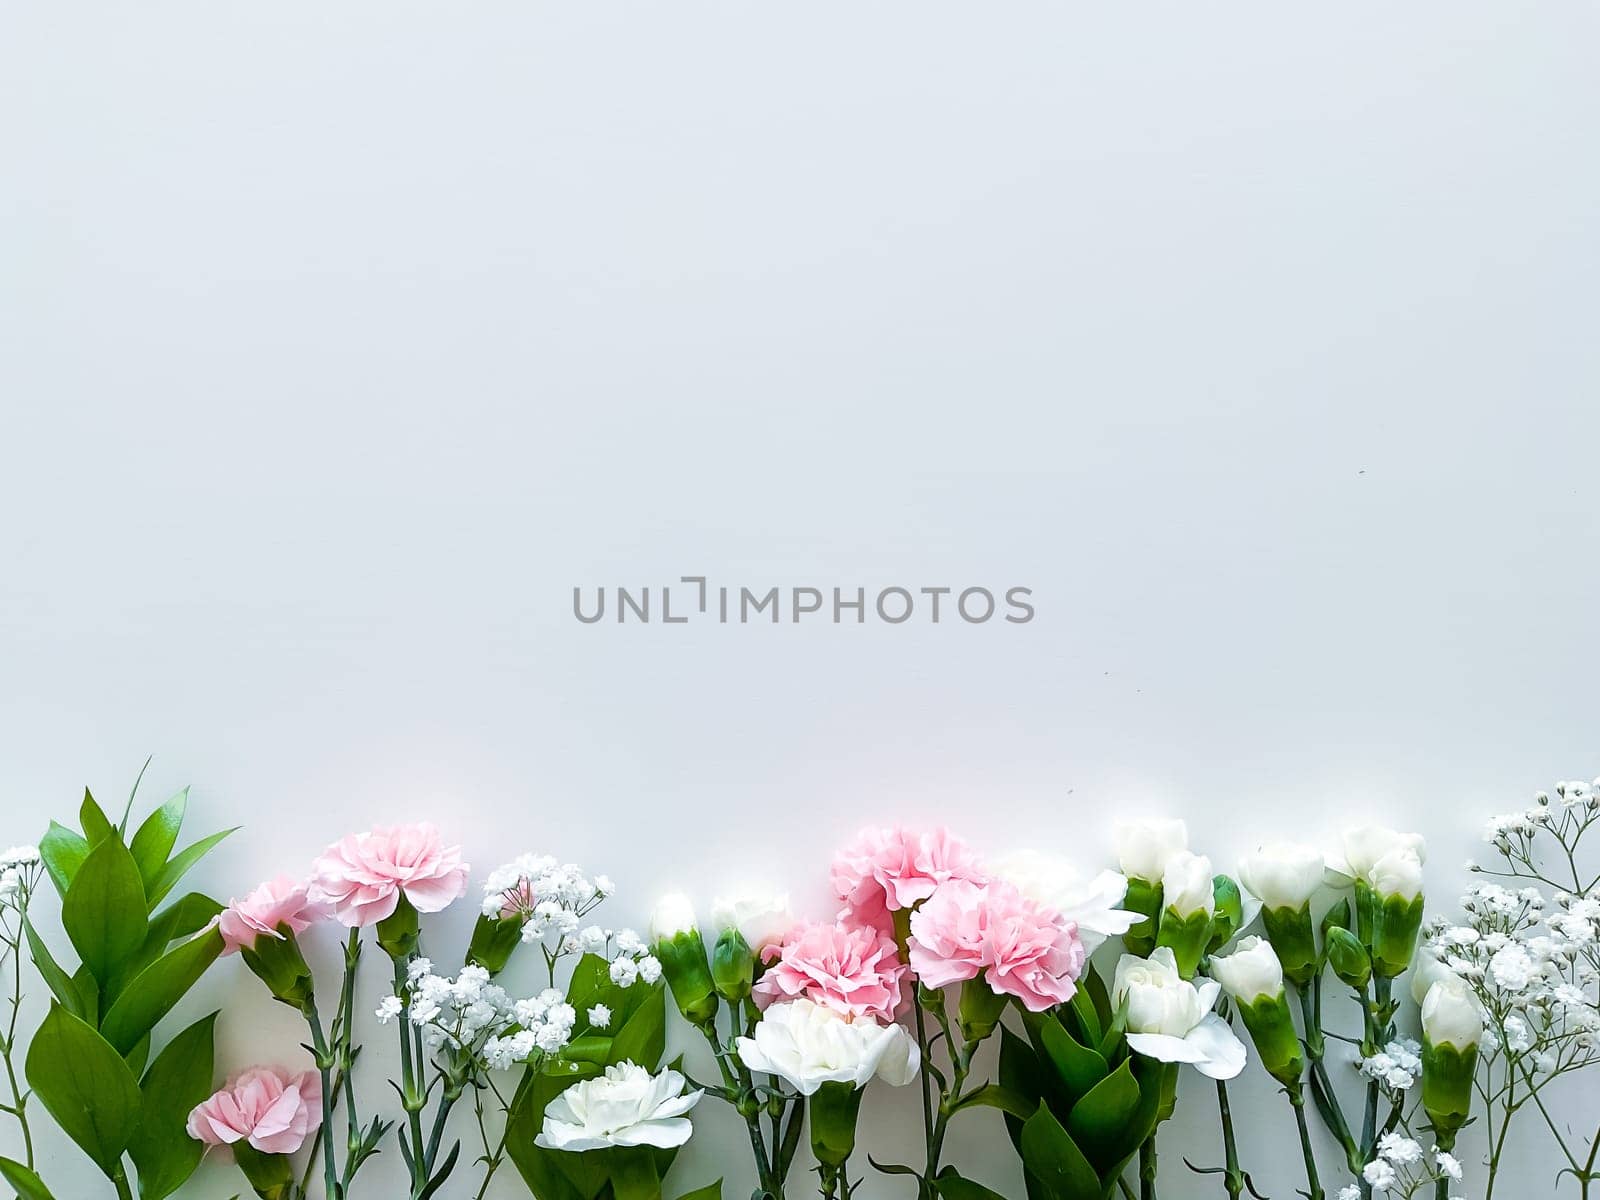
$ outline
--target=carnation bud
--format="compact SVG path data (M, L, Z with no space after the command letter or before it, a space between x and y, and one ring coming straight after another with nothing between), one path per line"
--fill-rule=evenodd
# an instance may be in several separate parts
M1173 856L1187 849L1188 841L1187 827L1182 820L1152 819L1121 824L1116 831L1118 859L1121 872L1131 880L1140 880L1158 884L1164 876L1168 863Z
M259 936L252 947L241 946L239 953L249 969L265 984L273 998L304 1012L314 1004L313 975L301 952L295 932L285 923L277 928L278 938Z
M738 928L730 925L722 931L714 945L711 964L712 977L717 993L725 1000L735 1003L742 1001L750 996L755 978L756 958L751 948Z
M1005 1009L1006 997L996 992L981 975L963 982L959 998L958 1015L963 1038L970 1044L981 1042L994 1032Z
M1243 902L1239 887L1233 879L1226 875L1216 875L1213 880L1214 913L1211 936L1207 948L1207 953L1214 953L1226 946L1239 931L1243 920Z
M1364 991L1372 976L1372 963L1367 950L1356 936L1347 929L1333 927L1327 932L1326 951L1329 964L1338 978L1356 991Z
M1408 866L1405 870L1406 879L1399 890L1383 892L1364 879L1355 881L1355 908L1361 939L1369 949L1372 967L1375 973L1383 977L1394 978L1404 973L1414 958L1423 917L1424 901L1419 886L1412 892Z
M1288 1005L1282 968L1272 947L1260 938L1252 937L1243 940L1233 954L1211 959L1211 974L1234 1001L1266 1069L1280 1082L1288 1085L1299 1083L1304 1067L1300 1044Z
M1422 1005L1423 1043L1422 1102L1442 1145L1453 1145L1455 1134L1466 1122L1470 1114L1479 1041L1482 1034L1482 1016L1474 999L1460 980L1441 980L1431 986Z
M1161 885L1164 902L1155 943L1172 950L1182 977L1188 979L1193 977L1212 940L1216 893L1209 859L1181 850L1170 859Z
M715 1018L719 1005L704 943L697 926L692 903L680 893L673 893L663 898L658 904L651 922L654 955L660 962L677 1006L685 1019L700 1027L708 1026Z

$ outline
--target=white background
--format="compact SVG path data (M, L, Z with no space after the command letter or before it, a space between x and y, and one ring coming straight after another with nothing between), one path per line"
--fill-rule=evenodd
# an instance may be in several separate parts
M151 751L150 800L192 781L195 830L244 822L200 878L222 899L374 822L434 817L481 871L520 849L552 852L617 878L614 923L643 923L655 894L682 884L703 900L740 879L779 880L822 916L829 851L867 821L950 822L987 850L1042 843L1099 866L1117 812L1181 812L1221 865L1267 834L1318 838L1363 815L1426 830L1434 896L1447 908L1481 820L1560 778L1600 772L1595 716L1597 263L1596 14L1588 5L1070 6L1051 4L25 4L0 5L0 842L34 840L87 782L115 803ZM688 573L753 586L1032 586L1039 612L1032 625L580 626L570 615L573 586L660 585ZM219 1065L297 1057L295 1023L233 962L208 977L186 1012L224 1003ZM1277 1198L1300 1183L1288 1109L1255 1071L1239 1087L1246 1164ZM1213 1099L1194 1079L1178 1124L1163 1135L1169 1195L1221 1195L1177 1160L1216 1161ZM750 1186L732 1119L709 1109L677 1190L726 1171L734 1198ZM953 1159L1009 1195L1020 1188L996 1119L963 1124ZM870 1102L873 1153L907 1154L915 1125L906 1094ZM60 1196L109 1194L53 1133L43 1163ZM208 1167L182 1195L226 1197L237 1176ZM465 909L429 928L441 960L457 947ZM387 1153L361 1195L389 1196L399 1156Z

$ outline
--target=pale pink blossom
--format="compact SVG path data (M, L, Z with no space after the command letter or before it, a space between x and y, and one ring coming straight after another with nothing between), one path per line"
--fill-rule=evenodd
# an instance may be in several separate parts
M322 1120L321 1080L314 1070L296 1075L281 1067L251 1067L229 1080L228 1085L190 1111L186 1127L190 1136L212 1147L227 1147L243 1140L256 1150L268 1154L294 1154L319 1127Z
M329 848L313 863L310 899L332 906L334 916L347 927L366 927L393 915L402 893L419 912L438 912L465 893L469 867L461 861L460 847L443 847L436 826L425 822L350 835Z
M974 851L944 828L920 834L896 827L865 829L835 857L831 871L832 887L845 906L839 918L849 924L870 925L885 931L892 930L892 912L913 908L930 897L939 885L953 878L981 882L985 877Z
M224 956L242 949L253 949L258 938L263 935L282 941L281 927L285 926L294 934L299 934L316 921L327 915L326 906L308 899L308 882L281 875L259 886L242 899L232 900L217 919L217 927L224 940Z
M902 982L908 968L900 961L894 940L871 927L815 923L795 929L783 943L769 946L761 957L769 965L753 989L759 1007L803 997L849 1018L869 1016L889 1023L903 1003Z
M919 981L937 989L981 976L996 993L1016 996L1029 1011L1041 1012L1072 998L1087 954L1073 923L1003 881L982 885L955 879L941 887L911 915L910 964Z

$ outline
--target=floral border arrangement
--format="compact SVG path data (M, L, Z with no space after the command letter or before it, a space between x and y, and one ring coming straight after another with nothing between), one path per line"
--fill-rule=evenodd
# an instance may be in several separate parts
M1174 1174L1156 1150L1164 1125L1179 1118L1178 1074L1190 1068L1214 1083L1215 1105L1185 1088L1182 1118L1215 1123L1220 1164L1183 1164L1181 1192L1258 1196L1232 1116L1227 1085L1253 1062L1280 1086L1301 1148L1309 1200L1462 1195L1469 1169L1459 1139L1473 1125L1476 1194L1493 1200L1512 1129L1540 1125L1560 1156L1553 1186L1586 1199L1600 1178L1600 1129L1550 1086L1600 1062L1600 880L1582 839L1600 819L1600 784L1564 783L1487 826L1494 858L1452 916L1425 917L1423 837L1381 828L1347 830L1335 855L1297 843L1262 844L1230 877L1192 849L1182 820L1137 821L1117 829L1118 868L1089 876L1037 851L988 862L950 832L867 829L837 855L830 870L839 910L823 920L796 920L783 897L719 899L704 930L687 896L664 897L647 936L605 926L596 913L615 885L551 857L526 855L487 874L468 945L424 955L422 920L466 896L470 869L429 823L376 829L336 841L303 874L283 875L224 905L178 885L229 830L177 849L189 802L184 791L132 826L137 784L118 823L86 791L75 830L53 821L37 845L9 850L0 861L0 948L11 988L0 1044L22 1159L0 1158L0 1177L21 1200L57 1200L39 1174L30 1120L33 1100L100 1170L117 1200L165 1200L209 1154L230 1157L252 1194L267 1200L354 1200L362 1167L389 1146L403 1159L411 1199L487 1195L493 1180L517 1178L539 1200L713 1200L723 1184L667 1185L695 1123L720 1105L747 1131L759 1200L817 1194L849 1200L867 1169L899 1181L915 1200L1004 1200L947 1158L950 1125L988 1115L1022 1165L1028 1200L1155 1200ZM306 1023L305 1060L236 1070L217 1088L213 1013L174 1033L164 1020L205 973L233 957ZM881 1162L861 1113L873 1082L919 1092L923 1152L914 1163ZM386 959L393 989L373 1015L398 1041L400 1077L376 1088L363 1075L355 985L364 957ZM344 929L338 990L323 992L300 941L318 923ZM669 1012L705 1041L710 1076L667 1056ZM19 1029L26 959L50 993L49 1010L24 1045ZM533 957L544 987L519 997L500 981L515 956ZM31 902L46 879L60 896L59 928L39 929Z

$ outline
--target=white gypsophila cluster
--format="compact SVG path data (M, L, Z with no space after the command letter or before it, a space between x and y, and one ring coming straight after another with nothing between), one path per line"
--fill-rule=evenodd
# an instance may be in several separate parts
M555 1055L570 1042L577 1016L558 989L548 989L533 999L517 1000L491 980L485 968L474 965L465 966L454 979L434 974L430 960L419 957L409 963L405 994L386 997L377 1009L376 1018L384 1025L404 1015L419 1031L425 1045L430 1051L455 1053L486 1069L501 1070L533 1057L537 1053Z
M571 1041L578 1014L560 990L551 988L532 998L517 1001L514 1007L515 1030L490 1039L484 1046L484 1059L489 1069L504 1070L540 1055L556 1055Z
M1357 1060L1356 1066L1360 1074L1381 1084L1391 1095L1409 1090L1416 1084L1422 1070L1421 1045L1411 1039L1400 1038L1391 1041L1375 1055Z
M1463 894L1459 921L1435 919L1426 924L1426 956L1462 982L1479 1007L1484 1025L1478 1059L1478 1090L1493 1130L1507 1129L1519 1113L1536 1113L1548 1126L1571 1162L1570 1132L1546 1104L1527 1105L1545 1085L1572 1072L1600 1064L1600 870L1587 857L1581 840L1600 820L1600 786L1569 781L1536 795L1529 806L1490 819L1484 835L1499 860L1491 865L1467 864L1476 875L1489 877ZM1499 1168L1497 1153L1487 1163L1491 1180ZM1578 1162L1588 1155L1589 1143L1578 1145Z
M484 885L483 914L503 920L520 920L522 941L541 944L553 982L556 961L570 954L592 954L609 960L611 981L624 988L639 980L653 985L660 977L660 965L649 953L649 947L633 929L615 930L585 921L601 902L615 892L613 882L603 874L590 878L577 865L560 863L551 856L523 855L491 872Z
M552 857L525 854L491 872L483 885L482 911L486 916L522 920L524 941L539 941L552 934L562 937L578 932L588 914L615 889L606 876L589 877L575 864L562 864Z
M1434 1147L1427 1155L1418 1141L1402 1132L1388 1132L1379 1139L1376 1157L1362 1168L1362 1177L1374 1193L1392 1197L1410 1198L1436 1189L1441 1180L1454 1184L1462 1179L1462 1167L1455 1157ZM1337 1200L1359 1200L1362 1190L1356 1185L1348 1185L1339 1191ZM1461 1200L1460 1196L1451 1196L1449 1200Z
M0 857L0 907L20 907L26 900L41 860L39 850L33 846L15 846L6 850Z

